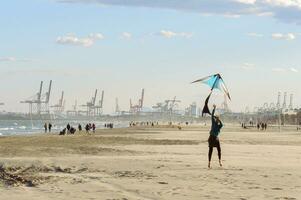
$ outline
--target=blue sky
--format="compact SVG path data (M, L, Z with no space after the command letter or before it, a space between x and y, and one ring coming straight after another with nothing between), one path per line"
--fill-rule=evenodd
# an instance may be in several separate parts
M286 91L295 95L295 104L300 105L301 96L300 92L301 48L300 37L301 1L263 0L229 0L203 1L189 0L184 4L177 0L156 1L136 0L128 0L126 4L119 0L108 1L104 0L71 0L67 1L45 0L32 0L22 1L13 0L1 2L0 13L0 70L2 77L0 81L1 101L6 103L4 109L12 111L26 111L28 107L18 102L32 95L38 90L40 80L49 81L51 78L54 82L53 95L51 100L54 105L60 95L61 90L65 90L67 107L71 106L75 100L82 104L88 101L96 88L105 90L105 112L109 113L113 111L116 97L118 97L121 109L128 110L129 98L138 99L141 88L145 88L146 96L145 104L148 108L160 101L177 96L182 102L181 108L195 101L201 104L209 89L203 85L192 85L188 83L203 76L218 72L223 75L232 96L231 109L238 111L243 110L247 106L259 106L266 102L276 101L278 91ZM217 103L223 97L217 92Z

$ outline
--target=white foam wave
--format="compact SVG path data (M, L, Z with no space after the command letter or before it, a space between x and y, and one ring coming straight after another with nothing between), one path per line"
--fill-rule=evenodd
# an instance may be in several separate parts
M0 128L0 130L6 131L10 130L14 130L14 128L10 127L3 127L5 128Z

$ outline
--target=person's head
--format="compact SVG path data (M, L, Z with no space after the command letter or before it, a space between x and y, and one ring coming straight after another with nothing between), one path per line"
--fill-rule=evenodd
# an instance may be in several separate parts
M220 122L220 118L219 115L215 115L217 116L214 116L214 118L216 122Z

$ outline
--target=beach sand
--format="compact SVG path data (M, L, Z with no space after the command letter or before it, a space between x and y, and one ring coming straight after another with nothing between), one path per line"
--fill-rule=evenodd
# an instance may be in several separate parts
M49 199L103 199L107 200L168 199L182 200L195 199L275 199L301 199L301 132L285 131L280 133L275 130L264 132L253 130L244 130L239 127L225 127L222 131L220 138L222 150L223 167L219 167L216 149L214 149L212 164L212 169L207 169L207 151L208 127L194 126L185 126L181 129L164 127L146 128L141 127L106 130L98 130L96 134L88 135L84 133L73 135L62 136L45 134L41 135L0 137L0 199L22 200Z

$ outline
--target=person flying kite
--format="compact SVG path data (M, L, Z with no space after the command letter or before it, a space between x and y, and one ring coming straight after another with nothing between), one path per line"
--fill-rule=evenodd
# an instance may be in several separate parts
M231 98L228 90L220 74L215 74L197 80L192 82L193 83L201 82L202 83L209 85L211 89L211 91L208 97L206 98L204 107L203 108L202 112L202 116L207 113L207 114L211 115L211 113L208 107L208 103L211 95L214 89L218 89L226 94L230 101L231 99Z
M211 87L211 91L209 95L206 99L204 107L202 112L202 116L206 113L210 114L212 123L210 132L208 140L208 145L209 149L208 154L208 168L211 168L211 160L213 149L215 146L217 148L219 161L219 164L222 168L221 155L221 148L219 138L220 131L223 126L223 124L219 117L215 115L216 105L213 105L213 109L212 114L210 112L208 106L209 99L214 89L216 88L222 91L227 95L229 99L231 99L227 88L220 74L215 74L195 81L192 83L200 82L204 83L210 86Z

